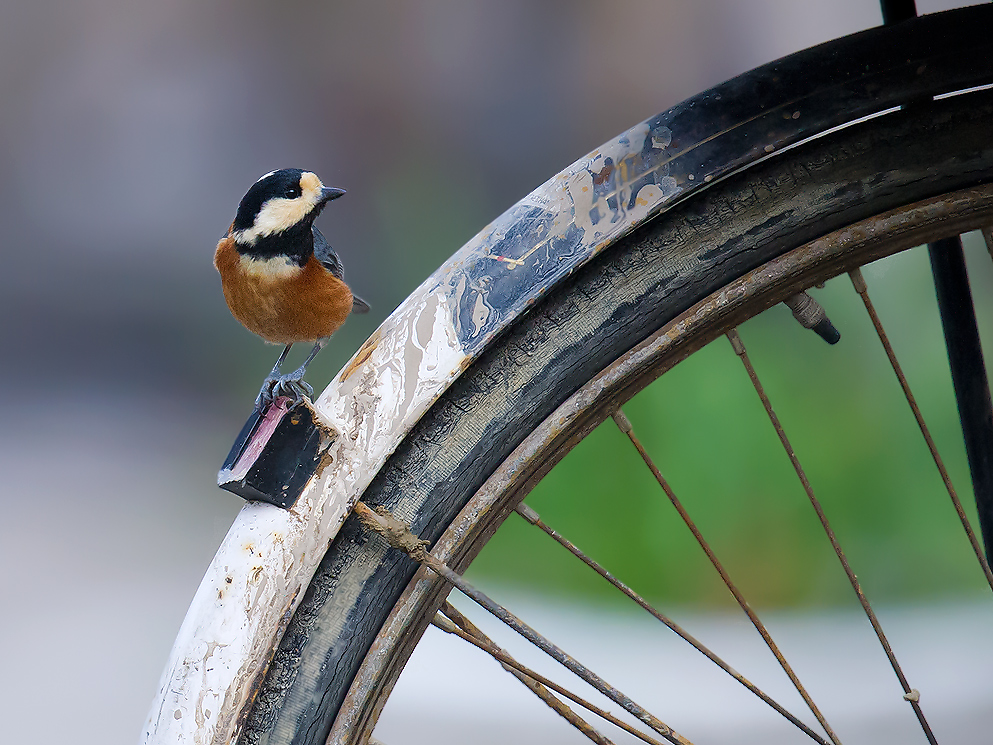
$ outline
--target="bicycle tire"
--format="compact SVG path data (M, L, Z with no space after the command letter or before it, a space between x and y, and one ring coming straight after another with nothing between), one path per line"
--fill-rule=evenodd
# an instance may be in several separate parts
M468 381L502 335L505 345L544 307L611 252L633 231L656 230L644 222L669 210L680 210L687 237L706 225L693 208L715 203L706 195L727 192L723 181L788 155L795 146L812 153L809 141L851 121L909 104L930 110L930 99L993 82L993 45L986 30L993 21L993 4L937 14L839 39L765 65L692 98L625 133L548 182L497 219L416 290L367 341L316 403L335 440L299 499L288 511L250 502L239 515L209 567L180 630L142 736L145 744L195 743L320 741L343 691L341 681L309 702L293 687L332 671L350 677L379 621L366 619L351 651L335 646L337 657L314 653L312 629L330 624L338 631L356 620L315 612L321 598L333 589L336 603L344 600L348 576L315 572L322 556L327 570L349 538L341 523L352 506L389 459L415 440L415 428L444 408L439 399L462 375ZM940 163L937 155L914 188L905 188L895 203L931 190L937 193L965 183L986 183L985 143L978 143L970 165ZM625 218L616 224L591 226L597 201L567 190L596 185L590 169L604 167L610 154L619 159L616 190L602 199ZM686 257L677 256L670 290L684 302L707 290L707 282L686 281ZM724 256L723 270L743 271L762 256L742 246ZM526 272L488 272L491 266L518 267L543 244L547 248L529 261ZM767 252L785 251L803 236L763 243ZM896 188L897 179L873 184L863 197ZM638 333L649 334L654 316L648 313ZM501 445L511 445L527 433L523 426ZM958 110L955 104L941 103L935 111ZM763 238L759 233L738 237L752 243ZM589 368L596 368L595 355L582 357ZM635 343L637 334L621 340L621 348ZM376 605L387 608L390 599L382 595ZM282 725L304 713L289 730ZM475 285L493 280L484 293Z
M484 483L522 441L578 389L627 352L692 307L766 264L825 236L893 210L993 183L993 92L983 91L916 106L818 138L727 178L616 243L548 295L499 339L451 386L407 436L362 496L367 505L383 506L410 523L414 532L434 544ZM418 567L364 530L353 516L346 521L320 566L281 643L240 738L245 745L324 742L365 656ZM425 622L424 618L375 654L392 658L380 680L361 683L370 695L347 713L350 740L340 733L334 741L357 741L369 733L382 699ZM452 561L459 568L465 566L510 507L504 505ZM966 218L943 227L954 232L990 221L989 192L983 190ZM932 226L885 249L875 247L859 260L908 246L907 241L929 240L943 228ZM796 289L786 282L775 297L765 298L747 312L757 313ZM643 377L613 398L620 403L647 382ZM587 428L606 414L589 414ZM845 268L827 263L830 272Z

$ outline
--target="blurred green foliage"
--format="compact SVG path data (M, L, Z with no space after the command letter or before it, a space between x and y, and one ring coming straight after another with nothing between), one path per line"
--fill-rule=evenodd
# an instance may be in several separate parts
M781 305L744 324L739 330L776 411L868 596L874 601L919 601L928 596L960 596L981 592L985 583L940 478L864 309L846 275L812 291L842 333L841 341L832 347L798 325ZM854 595L743 368L726 339L721 337L655 382L625 406L637 434L725 566L753 604L769 607L818 607L854 603ZM547 522L649 599L716 608L732 607L733 600L635 450L609 419L567 457L526 499ZM975 513L926 250L917 249L863 269L871 294L970 517ZM539 591L609 601L620 594L544 535L513 514L471 568L475 576ZM989 339L993 266L979 234L967 236L967 254L982 334Z

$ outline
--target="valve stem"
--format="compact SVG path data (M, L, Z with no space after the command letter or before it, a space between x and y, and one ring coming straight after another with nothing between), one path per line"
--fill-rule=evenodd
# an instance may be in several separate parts
M806 292L801 292L785 300L785 304L790 308L795 319L804 327L812 330L828 343L833 345L840 340L840 334L828 318L823 307Z

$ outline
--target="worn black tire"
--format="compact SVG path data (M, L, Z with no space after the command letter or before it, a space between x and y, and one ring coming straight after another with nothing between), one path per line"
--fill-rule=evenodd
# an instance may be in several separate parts
M685 309L749 271L812 240L866 218L945 193L993 182L993 92L984 91L912 107L808 142L717 183L636 230L556 289L494 343L427 413L397 449L362 497L368 505L382 505L410 523L417 535L434 542L478 488L509 453L568 396L606 366ZM323 743L361 661L417 567L409 559L366 532L352 516L332 544L285 635L241 736L243 744Z

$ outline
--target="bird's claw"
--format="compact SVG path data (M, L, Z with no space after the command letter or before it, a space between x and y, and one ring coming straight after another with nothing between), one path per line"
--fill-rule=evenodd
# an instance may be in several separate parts
M266 377L255 403L256 409L261 411L267 408L276 398L285 397L290 399L288 409L292 409L301 404L305 400L311 400L313 396L313 388L294 373L276 377Z

